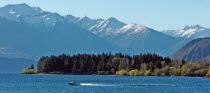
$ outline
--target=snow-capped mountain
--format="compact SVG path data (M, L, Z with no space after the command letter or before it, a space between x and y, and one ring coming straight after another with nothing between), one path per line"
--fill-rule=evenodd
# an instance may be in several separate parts
M118 51L120 48L113 44L103 39L98 37L94 34L75 24L71 22L68 22L64 17L57 15L58 16L54 19L58 19L60 18L64 20L64 22L60 21L55 24L51 27L47 27L46 25L45 29L41 29L43 28L38 26L34 27L34 25L29 25L27 24L31 24L35 21L28 19L33 19L36 21L34 18L37 18L34 14L40 15L35 11L30 11L35 9L24 4L19 4L17 5L10 5L0 8L0 42L0 47L5 49L0 49L0 57L1 55L7 58L6 54L11 53L13 53L8 55L8 56L19 57L27 58L30 57L30 59L37 59L42 56L45 55L55 55L63 53L71 54L84 53L92 53L113 52ZM15 17L10 15L5 15L6 13L1 14L1 11L7 11L12 9L17 9L15 10L17 14L21 13L24 17L24 21L19 20L19 18L13 19L11 19ZM5 48L9 47L15 51L11 52L7 49L6 51ZM42 23L36 22L33 24L38 25L42 25ZM48 14L54 14L49 12L48 12ZM40 17L41 21L42 17Z
M126 25L121 28L117 31L116 30L115 34L131 34L144 33L148 32L150 29L147 27L136 24L130 24Z
M124 26L115 33L115 36L108 39L106 40L108 40L119 46L120 46L133 53L140 53L138 52L147 53L145 52L157 53L161 55L166 56L170 54L188 42L189 42L189 39L177 38L166 35L160 32L150 28L143 26L135 24L129 24Z
M121 22L115 18L111 17L112 18L109 18L106 20L99 22L100 23L90 28L89 30L95 34L99 35L99 36L103 37L103 35L109 35L114 33L127 24L124 24L126 23Z
M191 38L199 38L206 37L210 37L210 29L204 27L198 26L200 25L195 25L191 26L185 25L182 29L178 30L172 30L164 31L162 32L168 35L176 37Z
M85 17L81 17L77 22L76 24L88 30L89 29L93 26L97 24L97 21L95 20L93 20L89 18L86 16Z
M62 53L60 52L66 53L71 51L71 53L78 53L91 52L98 53L98 51L103 52L109 51L110 52L117 51L123 49L128 53L132 54L135 53L147 52L158 53L167 56L189 41L189 39L178 38L169 36L148 27L135 24L126 24L112 17L107 19L93 19L86 17L75 17L71 15L61 16L56 13L47 12L35 7L31 7L25 4L17 4L15 5L8 5L4 7L0 8L0 17L6 19L6 21L2 23L0 34L3 37L0 37L3 41L0 41L0 47L11 47L25 53L30 54L37 52L36 55L43 55L43 53L49 54ZM17 27L16 29L8 28L11 26ZM27 46L23 46L24 42L29 44ZM15 21L16 22L7 21L9 20ZM15 40L20 40L17 42L13 41ZM9 38L10 35L13 39ZM37 46L41 44L43 46ZM19 31L19 33L16 32ZM42 50L40 51L36 50Z
M30 25L38 25L36 24L47 26L51 26L51 27L55 25L55 24L59 22L63 22L67 21L63 17L56 13L47 12L42 10L38 7L31 7L26 4L17 4L13 5L7 5L1 8L0 9L1 13L0 14L1 17L18 22L25 22L29 24Z
M100 37L104 37L108 35L112 35L121 28L126 25L125 23L121 22L115 18L112 17L105 20L103 19L91 19L87 17L88 16L82 17L80 18L69 15L66 15L65 17L68 21L76 23L77 25L82 27L87 30L99 36Z

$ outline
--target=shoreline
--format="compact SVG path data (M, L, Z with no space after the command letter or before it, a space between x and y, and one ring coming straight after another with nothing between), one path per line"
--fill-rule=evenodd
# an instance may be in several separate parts
M39 73L37 74L30 74L33 75L83 75L81 76L85 75L83 76L87 75L98 76L121 76L119 75L104 75L90 74L55 74L43 73ZM132 77L172 77L170 76L131 76ZM172 76L173 77L198 77L200 76ZM201 78L209 78L207 77L200 77ZM126 76L126 77L130 77L130 76Z

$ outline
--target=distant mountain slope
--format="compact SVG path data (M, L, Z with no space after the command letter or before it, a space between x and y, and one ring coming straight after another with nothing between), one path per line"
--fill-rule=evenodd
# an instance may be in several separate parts
M80 26L102 38L126 50L127 52L132 54L149 52L153 53L157 53L164 56L168 56L169 55L184 45L192 39L179 38L177 37L172 37L164 34L160 32L147 27L135 24L126 24L122 22L121 22L115 18L112 17L105 20L101 19L102 20L96 19L91 19L87 17L83 17L85 18L80 18L80 20L82 19L86 19L82 22L76 21L76 25L77 24ZM78 18L70 15L65 17L68 18L66 19L72 22L75 22L74 20Z
M14 59L8 58L4 58L0 57L0 73L9 73L7 72L12 73L16 72L17 73L18 72L19 73L23 70L21 69L27 68L31 66L33 64L35 67L36 69L37 62L32 60L21 58L12 58Z
M82 18L75 17L71 15L68 15L64 16L68 21L76 23L77 25L82 27L87 30L95 34L100 37L106 37L107 35L111 35L117 31L121 28L126 25L125 23L121 22L115 18L111 17L105 20L103 19L91 19L85 16L86 17L80 17Z
M116 45L121 46L128 50L134 52L132 53L137 53L141 52L146 53L146 52L157 53L161 55L166 56L173 52L174 51L179 48L184 44L190 41L190 39L178 38L172 37L164 34L160 32L147 27L135 24L128 24L120 29L120 30L116 32L114 37L109 40L116 44Z
M199 38L206 37L210 37L210 29L208 28L202 27L198 25L189 26L187 25L182 28L183 29L177 30L173 30L163 31L163 33L166 33L164 34L176 37L191 38Z
M69 15L65 15L64 18L68 21L73 23L77 23L80 18L81 17L76 17L72 15L68 14Z
M39 15L43 15L44 11L42 11L38 8L39 12L36 12L36 8L33 8L28 6L24 4L20 4L16 5L10 5L0 8L0 11L4 13L0 13L0 26L0 47L8 47L20 52L27 56L26 58L31 57L29 58L36 59L44 55L58 54L65 53L73 54L80 53L94 53L109 52L118 51L119 47L116 46L103 39L98 37L92 33L87 31L81 27L71 22L69 22L59 15L53 16L47 17L44 19ZM16 13L17 14L25 15L22 17L17 17ZM48 19L47 22L43 20ZM47 12L49 14L53 14L48 12ZM42 18L40 19L35 19L37 18ZM49 25L48 23L49 20Z
M85 16L86 17L83 17L79 19L78 20L76 23L78 25L84 28L84 29L88 29L97 24L97 21L95 20L93 20Z
M2 47L1 45L0 50L0 57L13 58L24 58L22 57L26 58L30 58L28 55L20 51L19 51L16 49L12 47Z
M173 59L180 60L184 59L190 62L194 62L199 60L204 59L210 60L210 37L206 37L208 38L202 38L196 39L188 43L180 49L174 53L170 56Z

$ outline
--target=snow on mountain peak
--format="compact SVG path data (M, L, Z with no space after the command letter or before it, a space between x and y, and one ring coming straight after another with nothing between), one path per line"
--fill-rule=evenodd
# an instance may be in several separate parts
M59 14L55 13L47 12L42 10L38 7L31 7L24 3L23 4L19 4L7 5L3 7L0 7L0 17L18 22L24 22L30 24L28 25L33 25L40 26L40 24L48 27L53 27L56 23L61 22L65 22L72 23L76 24L81 27L100 36L106 35L110 35L120 33L133 33L149 31L152 29L140 25L134 24L126 24L113 17L111 17L105 20L103 19L93 19L86 17L88 16L82 17L75 17L71 15L61 16ZM190 26L186 25L179 30L174 30L162 32L164 33L171 36L180 37L193 38L210 36L210 29L202 27L198 25L196 25Z
M107 19L104 21L108 24L112 24L114 23L118 24L125 25L125 23L121 22L117 19L113 17L111 17Z
M194 25L189 27L192 29L204 29L204 27L202 27L199 25Z
M52 26L58 21L64 21L64 18L58 14L56 13L52 13L43 11L38 7L31 7L24 3L23 4L19 4L7 5L3 7L0 7L0 12L1 10L0 16L5 18L11 20L18 22L22 22L23 21L29 24L29 25L32 24L39 24L41 23L47 26Z
M133 29L141 29L146 28L142 26L137 24L129 24L125 26L122 28Z
M205 29L206 28L199 26L201 25L192 25L190 26L186 25L180 30L186 31L192 29L197 29L197 30L201 29Z
M210 29L202 27L203 26L198 25L194 25L190 26L186 25L183 27L181 28L183 29L178 30L174 30L166 31L162 32L164 33L171 36L178 37L193 38L208 37L210 37Z
M122 28L120 27L125 25L125 23L121 22L115 18L113 17L111 17L109 18L103 22L103 26L112 27L116 29Z
M12 4L8 5L7 5L1 8L3 10L5 10L1 12L3 13L7 12L8 14L8 10L10 14L13 10L13 14L16 13L23 14L27 14L28 15L32 13L35 13L43 11L38 7L31 7L24 3L22 4L16 4L10 5Z
M191 38L193 38L206 37L202 34L204 33L208 33L209 31L209 30L205 28L200 26L201 25L194 25L190 26L188 29L184 29L180 30L178 34L182 37ZM209 35L210 37L210 32Z
M120 30L116 32L116 34L123 33L135 33L142 32L142 33L146 31L146 32L150 30L147 28L147 27L136 24L129 24L124 26L120 29Z
M95 34L99 35L100 36L113 34L114 33L127 24L124 23L119 21L115 18L111 17L112 18L109 18L105 20L98 20L97 24L89 29L89 30Z
M187 30L191 28L187 25L186 25L184 26L183 26L181 30Z
M97 21L94 20L89 18L89 17L86 16L84 17L79 18L79 19L76 24L86 29L87 30L91 28L92 27L97 24Z

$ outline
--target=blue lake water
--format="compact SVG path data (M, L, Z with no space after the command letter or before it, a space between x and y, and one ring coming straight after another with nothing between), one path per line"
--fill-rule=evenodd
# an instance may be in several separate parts
M82 75L31 75L11 74L0 74L0 93L210 93L210 78L192 77L147 77L139 76L135 77L127 76L104 76ZM72 81L77 81L82 85L78 86L71 86L66 83L71 82Z

